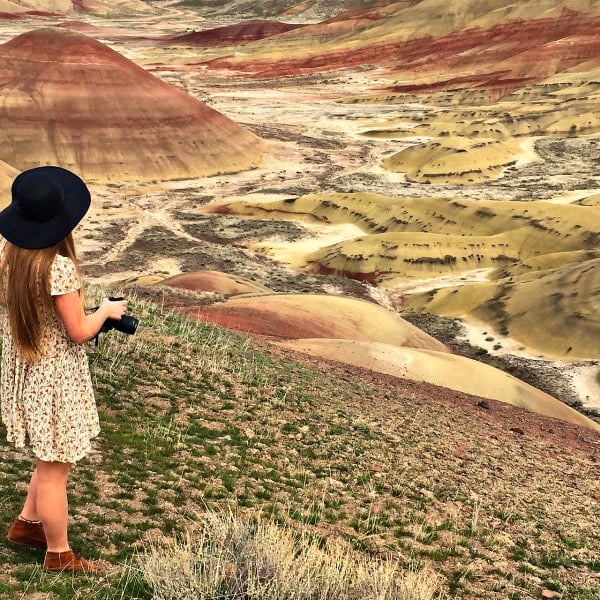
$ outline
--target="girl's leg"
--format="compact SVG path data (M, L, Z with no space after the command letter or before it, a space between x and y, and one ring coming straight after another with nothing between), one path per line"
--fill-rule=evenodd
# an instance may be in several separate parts
M29 521L38 522L40 520L37 514L37 468L34 468L27 491L27 494L22 511L20 516Z
M43 568L49 572L78 571L90 573L102 572L102 567L96 563L86 560L70 549L67 532L68 517L67 484L71 463L49 462L38 459L31 479L21 517L30 521L39 520L44 524L41 531L33 530L31 525L26 526L17 519L9 531L8 538L15 543L30 545L47 549Z
M67 530L68 518L67 484L71 463L52 462L44 461L38 459L36 465L30 485L33 484L33 490L29 489L25 506L34 507L37 518L42 521L47 543L48 551L55 552L63 552L69 550ZM23 518L29 518L24 512ZM35 496L31 493L35 490Z

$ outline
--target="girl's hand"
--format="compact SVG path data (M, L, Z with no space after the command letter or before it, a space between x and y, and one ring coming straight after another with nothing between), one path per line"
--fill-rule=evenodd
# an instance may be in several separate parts
M128 301L126 299L120 300L111 300L108 298L104 298L101 303L100 307L104 313L109 318L116 320L120 320L122 316L126 313Z

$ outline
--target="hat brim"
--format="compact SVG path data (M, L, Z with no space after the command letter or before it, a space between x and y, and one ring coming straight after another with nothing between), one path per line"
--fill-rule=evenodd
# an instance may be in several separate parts
M8 241L17 246L28 249L39 249L52 246L68 235L77 225L88 211L91 201L91 195L85 183L80 177L68 170L55 166L42 166L25 171L17 176L13 183L13 190L22 176L38 173L50 178L62 189L64 202L64 209L61 213L42 223L25 220L19 212L14 201L0 213L0 232Z

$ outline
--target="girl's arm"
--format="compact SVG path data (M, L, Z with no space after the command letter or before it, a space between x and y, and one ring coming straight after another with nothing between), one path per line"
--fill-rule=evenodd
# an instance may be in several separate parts
M127 300L112 301L105 297L98 308L94 313L86 314L83 308L79 292L75 291L66 294L53 296L57 310L69 336L73 342L80 344L92 339L100 330L106 319L110 318L118 320L125 314L127 306Z

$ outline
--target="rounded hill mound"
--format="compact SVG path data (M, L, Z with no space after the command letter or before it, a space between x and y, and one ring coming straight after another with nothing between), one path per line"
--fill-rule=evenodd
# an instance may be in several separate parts
M156 285L160 285L200 292L217 292L229 296L248 294L265 293L272 292L269 288L256 283L245 278L232 275L218 271L199 271L178 274L159 281Z
M259 40L290 31L303 25L299 25L267 20L261 20L257 19L246 21L233 25L229 25L200 31L196 31L175 36L171 36L167 40L169 44L181 44L199 46L218 46L232 44L237 44L245 42Z
M264 141L177 87L161 81L131 61L96 40L81 34L53 28L44 28L21 35L0 46L0 85L5 93L4 122L0 135L0 159L21 170L45 164L57 164L75 171L88 180L103 182L150 181L161 179L190 178L249 169L260 163L266 150Z
M449 351L443 344L403 319L399 315L373 303L355 298L320 294L276 294L231 299L226 302L193 309L194 316L231 329L259 335L285 339L308 338L334 338L383 342L396 345L442 351Z

